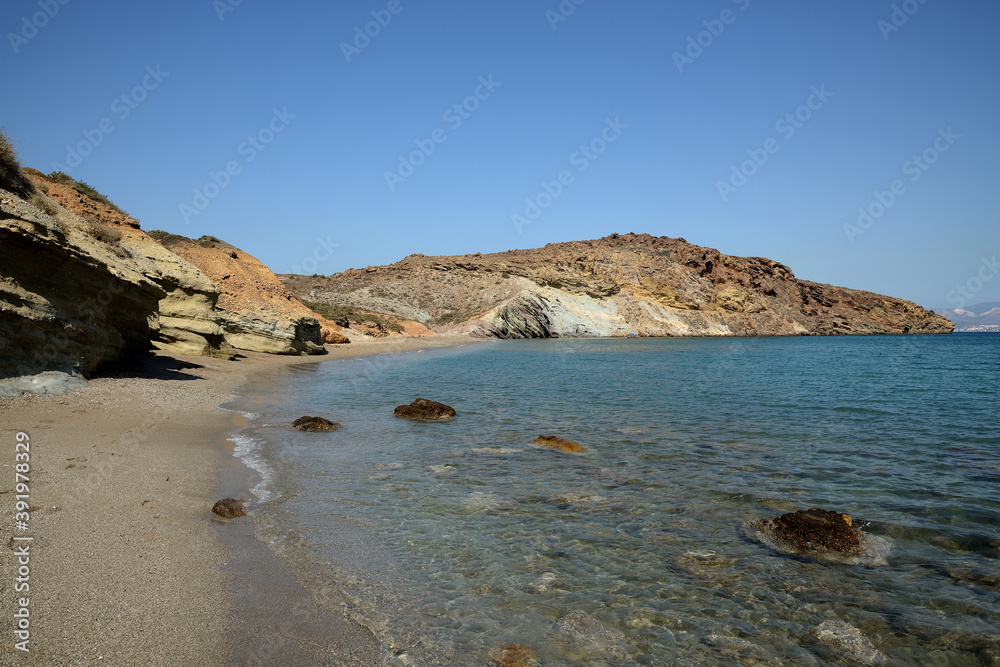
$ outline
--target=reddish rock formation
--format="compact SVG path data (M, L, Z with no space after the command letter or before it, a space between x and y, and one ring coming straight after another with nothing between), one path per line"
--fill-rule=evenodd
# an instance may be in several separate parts
M586 452L586 448L580 444L570 440L557 436L540 435L531 443L533 444L568 453L578 454Z
M418 398L409 405L401 405L395 408L394 413L395 416L419 421L436 422L448 421L454 419L456 415L455 409L447 405L426 399Z
M206 237L196 240L174 235L167 235L158 240L162 245L196 266L213 280L222 291L218 303L226 339L234 348L281 354L320 354L324 352L322 330L324 326L328 329L328 339L349 342L345 336L335 337L340 330L334 323L325 321L321 324L316 314L292 296L272 272L256 258L214 237Z

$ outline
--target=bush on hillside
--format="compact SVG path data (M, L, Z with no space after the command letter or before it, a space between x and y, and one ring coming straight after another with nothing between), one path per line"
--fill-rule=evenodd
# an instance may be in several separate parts
M318 314L345 328L349 328L351 322L370 325L384 331L390 331L398 333L403 332L403 326L397 321L372 313L360 310L348 305L332 304L308 301L302 301L306 306Z
M67 174L63 172L59 171L52 171L48 176L49 179L56 182L70 184L74 183L74 179Z
M41 192L37 192L32 195L29 201L39 209L51 216L57 215L59 209L55 202Z
M35 191L34 185L22 172L17 154L11 142L4 132L0 130L0 187L26 198Z
M148 236L149 236L155 240L159 240L164 238L170 235L167 231L161 230L155 229L157 230L151 230L147 232Z
M30 167L23 167L21 171L25 174L32 175L38 177L44 178L47 176L42 172L34 168Z
M119 229L106 225L94 216L88 216L85 220L85 229L86 233L97 240L109 245L116 245L122 238L122 233Z

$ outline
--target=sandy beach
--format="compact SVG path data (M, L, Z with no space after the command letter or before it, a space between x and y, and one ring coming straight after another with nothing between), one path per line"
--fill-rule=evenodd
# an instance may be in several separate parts
M0 510L0 591L0 664L75 665L379 665L379 644L368 630L348 622L334 610L317 608L280 560L255 538L249 517L225 521L211 514L212 503L226 494L246 498L253 474L236 461L224 436L238 426L239 415L217 407L234 398L233 391L249 377L287 364L320 362L362 355L461 344L470 339L439 336L432 338L400 338L328 347L328 356L294 357L247 353L235 362L199 357L172 357L159 353L92 380L87 388L67 396L31 396L0 400ZM27 608L28 653L15 647L25 637L14 634L25 613ZM26 525L15 524L18 499L28 504ZM27 434L28 454L15 461L18 440ZM16 488L15 467L27 473L27 487Z

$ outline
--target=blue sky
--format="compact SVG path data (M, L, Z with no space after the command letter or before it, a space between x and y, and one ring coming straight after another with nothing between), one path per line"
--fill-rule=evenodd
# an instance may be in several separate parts
M50 171L60 166L104 193L150 228L193 236L216 235L257 256L277 272L333 273L347 268L389 263L408 255L492 252L633 231L678 237L731 254L765 256L786 263L802 278L905 297L933 309L1000 299L999 165L1000 5L994 2L840 0L803 3L720 0L684 3L581 0L433 2L413 0L266 3L255 0L110 1L8 0L0 11L5 88L0 123L17 143L24 165Z

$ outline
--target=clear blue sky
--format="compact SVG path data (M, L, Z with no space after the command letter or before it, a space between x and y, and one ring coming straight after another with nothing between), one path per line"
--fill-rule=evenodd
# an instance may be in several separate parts
M841 0L767 3L757 0L720 0L684 3L586 0L579 5L556 0L451 2L368 0L274 2L223 0L153 1L7 0L0 11L4 84L1 124L17 143L24 164L48 171L67 163L67 146L88 153L70 173L110 196L144 225L190 236L216 235L259 257L277 272L323 273L396 261L410 253L451 254L498 251L632 231L675 236L731 254L766 256L789 265L799 277L910 298L931 309L1000 299L1000 274L987 260L1000 253L1000 125L1000 6L995 2ZM411 173L399 161L419 147L435 148ZM877 215L858 227L859 206ZM924 153L934 164L910 162ZM195 199L207 184L211 199ZM547 206L534 212L525 198ZM952 292L963 284L969 299Z

